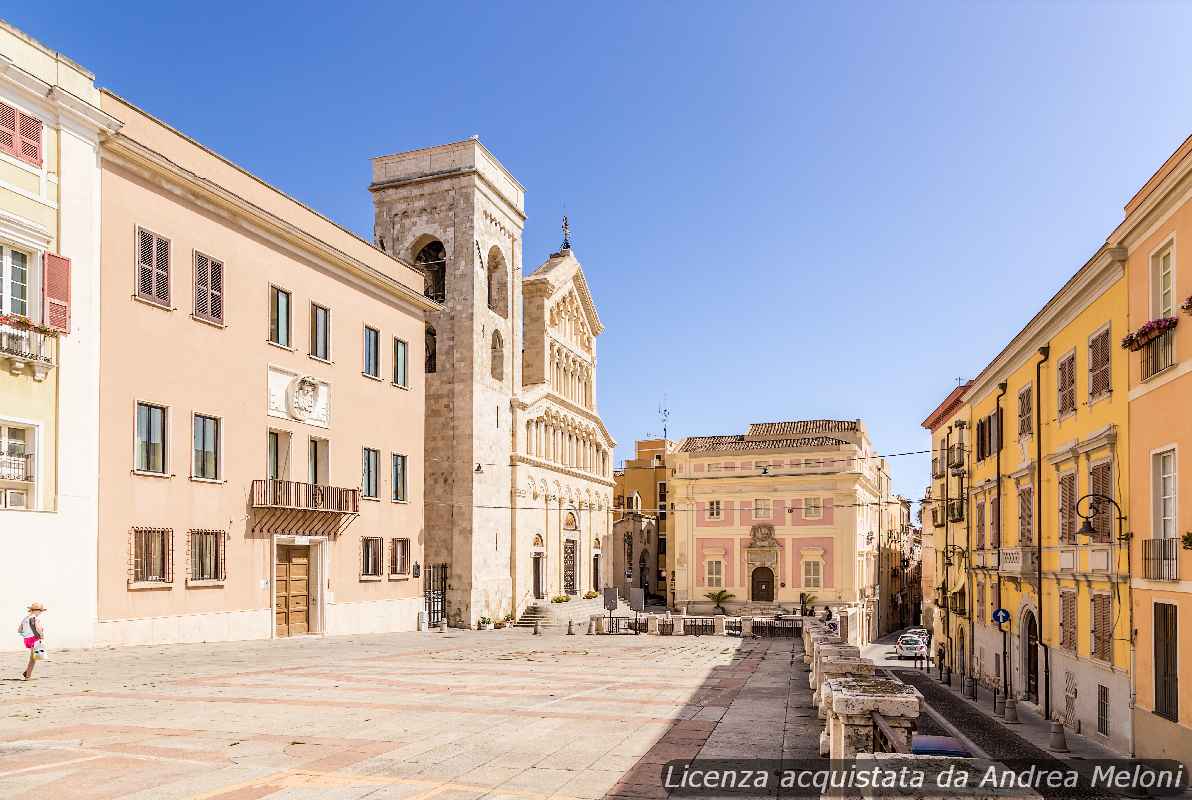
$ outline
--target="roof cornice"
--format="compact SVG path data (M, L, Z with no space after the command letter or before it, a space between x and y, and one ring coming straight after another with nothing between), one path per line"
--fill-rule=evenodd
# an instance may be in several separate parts
M184 168L157 152L121 134L105 138L101 151L103 159L126 166L143 175L157 177L178 187L192 197L216 209L248 221L274 241L283 242L304 252L420 310L441 310L441 306L407 285L359 260L297 226L258 206L218 184Z

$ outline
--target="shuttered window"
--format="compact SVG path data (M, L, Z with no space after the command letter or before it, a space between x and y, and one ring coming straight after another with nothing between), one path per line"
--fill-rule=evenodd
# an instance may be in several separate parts
M985 503L983 499L978 499L976 507L976 525L977 549L984 549L985 545L986 511Z
M1112 633L1111 596L1107 594L1094 595L1092 602L1092 644L1091 653L1092 657L1105 661L1110 661L1112 657Z
M976 583L974 614L977 621L983 624L988 621L985 612L985 587L983 581L979 580Z
M133 532L131 581L135 583L172 583L172 530L156 528L135 528Z
M1060 530L1060 541L1066 543L1074 543L1076 530L1076 473L1068 473L1060 476L1059 487L1059 508Z
M26 114L5 103L0 103L0 150L38 167L42 166L42 123L40 119Z
M361 576L380 577L383 573L383 553L384 539L379 537L362 537Z
M194 255L194 314L198 317L219 323L224 321L224 262L196 251Z
M1060 360L1057 370L1057 416L1062 417L1076 411L1075 364L1075 354L1071 354Z
M1018 433L1020 437L1026 436L1031 434L1033 430L1033 396L1032 387L1028 386L1021 390L1018 395Z
M1019 547L1033 544L1033 489L1028 487L1020 490L1018 494L1019 508L1018 518L1019 534Z
M1178 721L1178 682L1177 665L1178 629L1177 606L1170 603L1155 603L1153 612L1155 689L1155 713L1173 721Z
M1076 651L1077 643L1076 594L1072 592L1060 592L1060 619L1061 629L1060 644L1062 648L1072 651Z
M1111 503L1103 501L1092 506L1095 512L1091 520L1095 532L1092 538L1093 542L1109 542L1111 538L1111 532L1113 521L1113 507ZM1112 498L1113 494L1111 480L1112 466L1109 461L1091 466L1089 473L1089 488L1090 494Z
M995 496L990 503L989 522L991 547L996 548L1000 547L1000 506L999 499Z
M1110 333L1108 328L1091 338L1089 342L1089 394L1091 400L1109 394L1111 390L1111 356Z
M43 272L43 293L44 297L43 320L46 325L63 333L69 333L71 328L70 300L71 294L71 261L61 256L47 253L44 257Z
M137 283L136 290L137 296L148 301L168 306L170 302L170 244L168 240L142 228L137 228Z

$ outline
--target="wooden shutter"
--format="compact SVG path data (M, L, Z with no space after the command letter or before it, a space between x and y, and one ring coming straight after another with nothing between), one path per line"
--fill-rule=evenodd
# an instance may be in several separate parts
M1111 485L1112 463L1107 462L1091 466L1089 476L1089 489L1091 494L1112 498L1113 494ZM1095 535L1092 541L1101 542L1110 542L1113 517L1113 508L1111 504L1103 501L1097 505L1097 512L1092 519Z
M1076 473L1061 475L1059 487L1060 537L1061 542L1071 543L1075 541L1076 526L1075 522L1076 512L1075 508L1076 494Z
M17 151L18 157L38 167L42 166L42 123L40 119L18 112L18 125L17 134L18 138Z
M169 241L143 229L137 229L137 295L145 299L166 305L170 303L169 248Z
M68 335L71 328L71 264L70 260L61 256L47 253L43 260L43 320L46 325Z
M1111 392L1111 362L1110 333L1108 329L1098 334L1091 340L1089 348L1089 376L1090 398L1096 398Z
M995 548L1000 547L1000 503L996 496L990 501L990 517L989 521L990 531L990 545Z
M0 103L0 150L14 155L18 155L18 132L17 113L16 109L4 103Z
M1024 436L1032 433L1032 392L1029 387L1020 393L1018 399L1018 430L1019 436Z
M978 499L976 507L976 523L977 545L977 549L984 549L985 543L985 515L986 509L984 499Z
M195 251L194 277L195 305L194 313L198 316L217 322L223 322L223 287L224 267L223 262Z
M1092 607L1093 641L1091 654L1095 658L1106 661L1112 660L1112 638L1111 597L1107 595L1095 595L1093 599Z
M1058 380L1058 414L1062 415L1076 411L1075 376L1075 355L1064 358L1060 363L1057 376Z
M1155 713L1173 721L1178 721L1178 682L1177 667L1178 631L1177 606L1171 603L1155 603L1153 607L1155 694Z
M1033 543L1032 526L1032 489L1027 488L1019 491L1019 546L1022 547Z
M1076 610L1076 595L1071 592L1063 592L1061 596L1061 647L1074 651L1076 647L1076 633L1077 629Z

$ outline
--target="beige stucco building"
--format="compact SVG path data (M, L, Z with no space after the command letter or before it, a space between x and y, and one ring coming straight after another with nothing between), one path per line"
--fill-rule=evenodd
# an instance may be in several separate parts
M102 93L101 108L122 126L102 147L102 239L98 488L98 643L113 644L259 638L310 633L372 632L413 629L422 608L424 381L423 313L439 306L422 295L422 275L115 95Z
M675 604L690 611L710 611L713 605L704 594L722 587L736 596L726 607L735 610L771 610L776 607L799 608L801 595L814 595L814 606L828 605L849 616L849 639L866 643L876 636L878 543L882 532L899 515L888 509L902 505L891 498L889 475L884 459L875 454L861 420L803 420L753 424L744 435L687 437L667 459L674 549Z
M675 443L665 438L652 438L635 441L634 457L626 460L619 469L614 470L614 524L628 519L614 537L617 563L612 574L619 588L637 587L673 606L673 600L670 591L668 545L669 516L667 456L675 450ZM632 556L626 548L632 546Z
M519 616L529 606L557 595L574 596L603 586L602 556L611 528L611 453L615 443L600 418L596 405L597 339L603 329L581 265L565 235L562 247L528 275L523 273L524 188L476 138L372 160L376 245L424 271L424 293L442 303L425 312L427 432L425 457L427 560L446 569L447 615L454 625L473 625L482 617Z

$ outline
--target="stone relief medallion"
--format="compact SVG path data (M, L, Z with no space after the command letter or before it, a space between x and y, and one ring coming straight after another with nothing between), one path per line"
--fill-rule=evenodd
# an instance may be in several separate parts
M749 547L776 547L775 533L773 525L760 524L751 526L750 534L751 536Z
M292 380L287 390L287 404L290 415L295 419L302 421L308 419L314 412L318 396L319 385L316 380L308 376L299 376Z

